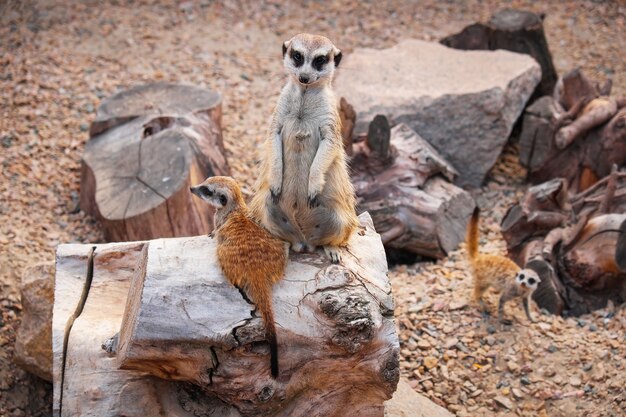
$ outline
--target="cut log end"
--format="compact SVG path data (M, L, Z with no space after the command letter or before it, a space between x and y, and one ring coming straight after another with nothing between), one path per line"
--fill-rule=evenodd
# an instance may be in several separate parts
M159 237L185 236L209 233L212 229L212 210L206 204L198 204L187 189L210 175L228 175L229 169L224 153L221 131L221 99L219 94L195 87L175 84L149 84L118 93L104 101L99 108L83 158L81 188L81 208L101 220L107 240L141 240Z

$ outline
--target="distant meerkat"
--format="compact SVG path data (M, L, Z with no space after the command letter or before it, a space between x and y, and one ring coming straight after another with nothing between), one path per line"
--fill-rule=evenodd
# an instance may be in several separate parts
M255 304L261 314L266 326L266 336L270 345L270 365L272 377L277 378L279 371L276 332L272 304L272 285L283 277L288 258L288 244L271 234L252 219L237 182L229 177L217 176L206 179L203 183L191 188L191 192L216 208L214 219L215 228L213 234L217 241L217 257L225 277L237 288L242 288Z
M340 246L344 246L359 223L356 215L354 190L348 174L346 156L341 135L341 123L336 98L331 88L332 77L343 56L327 37L306 34L299 34L283 44L283 64L289 76L276 105L265 146L261 172L256 184L256 192L251 202L251 210L256 219L272 233L288 241L294 251L314 250L316 246L324 246L325 252L335 264L340 261Z
M504 307L505 303L514 299L522 299L525 312L529 320L534 323L529 306L530 299L540 280L536 272L530 269L521 269L511 260L503 256L482 254L479 253L479 233L478 229L479 217L479 211L478 206L474 211L469 226L466 240L469 262L474 281L473 300L480 303L481 307L486 310L482 297L485 291L491 287L501 293L498 308L498 320L503 323L511 322L503 319Z

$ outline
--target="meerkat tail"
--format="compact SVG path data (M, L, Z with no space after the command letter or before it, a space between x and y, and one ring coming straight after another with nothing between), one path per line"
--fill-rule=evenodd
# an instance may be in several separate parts
M467 249L470 260L472 260L478 255L479 243L479 217L480 211L477 205L473 212L468 228L466 239Z
M270 347L270 364L271 374L273 378L277 378L279 373L277 340L273 310L272 306L271 285L271 280L269 280L265 283L260 283L257 285L253 285L248 287L249 294L253 300L262 317L265 324L266 334Z
M268 330L268 339L270 346L270 368L272 377L275 379L277 378L279 373L278 354L277 339L276 340L275 328L273 327L271 332Z
M278 350L276 332L272 306L271 305L271 300L268 300L268 304L261 311L265 323L266 329L266 336L268 340L270 347L270 366L271 374L274 379L278 377L279 372L278 357Z

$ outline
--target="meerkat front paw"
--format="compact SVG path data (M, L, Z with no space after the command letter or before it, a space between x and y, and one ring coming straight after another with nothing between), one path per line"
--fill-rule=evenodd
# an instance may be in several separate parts
M324 246L324 251L326 255L330 258L331 262L331 263L336 264L340 263L342 259L341 254L340 248L336 246Z
M308 199L308 207L310 208L314 208L319 206L320 205L320 201L319 194L309 194Z
M282 195L282 189L279 187L270 187L270 191L271 199L274 204L278 204Z

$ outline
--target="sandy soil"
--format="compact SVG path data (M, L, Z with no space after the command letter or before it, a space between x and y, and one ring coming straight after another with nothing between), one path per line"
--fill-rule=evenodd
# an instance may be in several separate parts
M21 306L17 287L23 267L36 262L53 260L55 246L62 242L101 242L102 236L94 219L75 211L80 181L80 158L90 122L101 99L125 87L157 80L187 82L215 89L224 95L224 137L234 176L250 185L254 177L257 150L283 80L279 56L282 41L301 31L327 34L346 54L358 47L387 47L404 38L436 40L475 21L485 20L500 7L518 7L546 13L545 28L556 67L561 72L579 66L598 80L613 76L615 94L626 94L626 5L616 1L576 1L541 4L530 1L427 1L417 2L390 1L302 2L217 2L208 0L157 4L141 1L84 2L0 0L0 216L0 416L42 416L50 414L50 386L16 367L12 362L15 331L19 324ZM476 416L515 413L519 415L625 415L626 312L615 308L577 319L564 319L542 315L540 322L529 326L516 306L508 310L518 318L513 328L494 333L491 322L482 318L471 306L464 305L470 285L459 250L444 261L394 267L390 274L398 301L397 321L401 332L403 375L411 378L413 387L457 414ZM486 208L483 230L488 251L503 249L497 226L506 208L524 193L523 172L518 165L514 148L508 149L484 187L476 192L479 203Z

